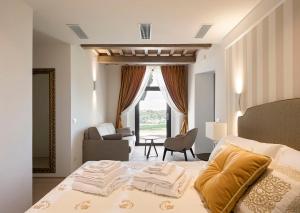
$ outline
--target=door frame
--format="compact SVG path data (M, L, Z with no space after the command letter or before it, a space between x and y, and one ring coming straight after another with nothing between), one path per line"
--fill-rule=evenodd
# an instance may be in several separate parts
M32 168L34 174L35 173L55 173L56 171L56 112L55 99L56 95L55 88L55 68L33 68L32 75L32 79L34 75L41 74L48 75L49 77L49 148L48 146L49 154L49 167L47 168Z
M140 137L139 133L140 129L140 125L139 106L139 101L138 103L135 107L135 130L136 140L135 145L138 146L143 146L146 144L144 143L140 143L139 137ZM167 109L166 108L167 117L167 121L166 135L167 137L171 137L171 110L170 106L166 103ZM160 91L160 88L157 86L147 86L144 92L151 91ZM165 143L155 143L155 145L162 145Z

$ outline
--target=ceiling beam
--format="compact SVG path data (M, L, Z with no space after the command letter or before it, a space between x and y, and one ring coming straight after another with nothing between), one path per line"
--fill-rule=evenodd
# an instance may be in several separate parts
M193 56L98 56L98 63L105 64L188 64L195 63L197 57Z
M146 49L144 48L151 49L161 49L159 50L166 49L173 49L171 48L178 49L196 49L209 48L213 45L209 44L81 44L81 47L85 49L114 49L118 48L127 49Z
M106 52L108 56L112 56L113 54L111 50L110 49L106 49Z

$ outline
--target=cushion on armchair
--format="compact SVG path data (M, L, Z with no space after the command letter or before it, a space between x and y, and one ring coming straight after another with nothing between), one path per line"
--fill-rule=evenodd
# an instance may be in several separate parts
M125 127L127 128L122 128L116 129L116 132L122 135L124 137L131 136L135 135L132 133L134 132L129 129L131 128Z
M103 136L102 136L104 140L121 140L123 136L122 135L122 134L117 133L115 134L111 134Z

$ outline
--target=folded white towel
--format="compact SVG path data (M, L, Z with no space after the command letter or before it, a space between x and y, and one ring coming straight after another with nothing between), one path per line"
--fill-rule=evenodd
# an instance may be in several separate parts
M172 171L176 166L175 164L169 163L160 163L157 165L149 166L144 169L144 173L145 172L152 174L161 175L165 176L171 173Z
M92 162L87 164L82 167L83 170L85 171L98 173L100 172L105 173L115 169L121 166L121 162L120 161L104 160L100 160L102 161Z
M136 188L144 191L148 191L153 193L156 194L164 195L178 198L181 197L189 184L191 179L191 176L186 173L184 173L173 185L173 186L169 188L163 187L159 185L147 182L141 181L132 180L132 185Z
M133 176L133 180L138 181L142 181L151 183L159 185L163 187L170 188L185 171L184 167L176 166L175 167L168 175L164 176L162 175L152 174L142 171L138 173Z
M103 173L98 173L85 171L80 174L75 175L74 180L75 181L79 182L96 186L101 187L105 187L113 178L118 177L122 175L124 175L127 170L127 168L126 166L122 166L109 172Z
M87 193L99 195L106 196L110 195L111 193L120 187L126 182L128 181L129 177L130 176L120 176L115 178L104 187L97 187L97 186L84 183L76 181L73 182L72 187L73 190L81 191Z
M154 163L154 164L147 167L150 171L161 171L167 164L171 164L167 162L158 162Z

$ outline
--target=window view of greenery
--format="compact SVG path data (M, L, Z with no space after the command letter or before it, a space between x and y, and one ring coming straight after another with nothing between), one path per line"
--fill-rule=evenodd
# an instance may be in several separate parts
M141 137L149 135L153 135L157 136L162 137L162 139L166 137L167 128L166 115L166 108L167 106L165 101L160 91L146 91L144 97L140 102L139 110L140 116L140 135ZM158 142L160 141L155 141Z
M161 91L154 90L148 90L144 92L144 93L139 103L140 133L140 137L147 136L158 136L161 138L155 141L155 143L163 143L166 137L167 133L167 104L161 92ZM158 87L158 83L154 76L151 73L149 81L147 87Z
M154 132L154 131L160 135L165 135L166 127L166 110L156 110L158 111L150 110L141 110L140 113L140 121L141 125L140 126L140 130L144 130L144 132L148 131Z

